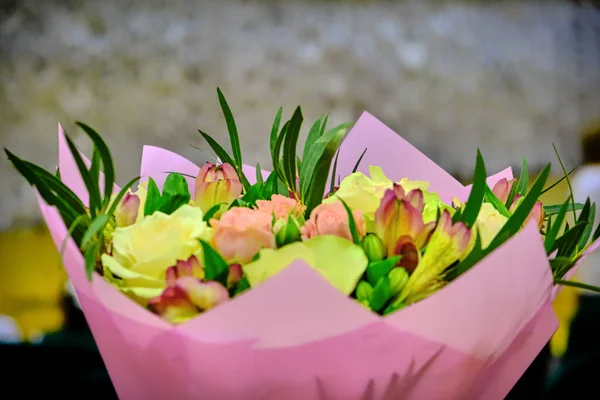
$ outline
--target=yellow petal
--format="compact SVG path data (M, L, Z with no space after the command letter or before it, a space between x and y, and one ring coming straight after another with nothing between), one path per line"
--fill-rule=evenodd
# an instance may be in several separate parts
M334 236L318 236L304 242L297 242L283 247L277 250L267 249L261 251L259 259L242 267L251 286L255 286L272 276L280 272L296 260L303 260L317 271L335 287L344 293L348 295L352 292L366 269L368 261L366 256L361 248L348 240Z

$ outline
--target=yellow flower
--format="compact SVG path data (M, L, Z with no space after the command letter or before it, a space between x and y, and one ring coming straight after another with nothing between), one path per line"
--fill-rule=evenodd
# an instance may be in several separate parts
M336 288L348 295L352 293L365 270L369 261L361 247L343 238L335 236L317 236L304 242L296 242L285 246L277 250L269 249L261 250L259 260L242 266L244 272L251 286L255 286L283 270L295 260L303 260L318 272Z
M176 264L177 260L187 260L190 256L198 254L201 250L201 246L197 239L211 240L212 231L203 220L202 210L195 207L185 205L170 215L159 212L155 212L134 225L115 229L113 237L112 255L102 254L102 261L104 268L114 276L121 278L119 288L143 304L150 298L160 295L166 286L165 276L167 268Z
M323 203L332 203L342 198L352 210L361 210L368 221L373 221L375 212L378 208L386 190L393 188L394 182L387 177L380 167L370 166L369 171L370 178L363 174L358 172L350 175L343 179L339 188L334 195L324 200ZM428 192L429 183L425 181L414 181L404 178L397 183L407 193L415 189L420 189L423 193L424 200L423 217L425 223L435 221L437 216L438 208L446 209L452 213L452 209L442 203L438 195L432 192Z
M480 210L473 230L478 233L481 239L482 244L482 248L486 248L500 231L509 218L499 213L491 203L483 203ZM474 234L472 240L476 237Z

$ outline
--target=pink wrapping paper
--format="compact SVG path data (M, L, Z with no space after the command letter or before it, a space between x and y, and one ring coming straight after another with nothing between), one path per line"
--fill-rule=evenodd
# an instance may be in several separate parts
M178 326L172 326L138 305L96 275L91 283L85 279L83 256L69 238L64 256L64 262L120 399L337 399L503 399L557 328L558 322L550 306L553 293L552 276L536 225L530 224L480 263L431 297L392 315L380 317L339 292L302 261L297 261L277 275L226 304ZM431 181L431 190L438 191L444 200L456 196L467 197L469 190L373 117L365 112L342 146L338 170L347 174L366 143L378 143L374 148L369 147L362 165L381 165L390 178L397 180L405 177ZM154 178L160 186L169 171L194 175L199 168L178 155L159 148L146 146L143 153L141 176ZM63 181L81 197L85 192L59 130L60 164ZM40 208L59 249L67 231L57 211L40 200ZM488 178L490 185L502 177L513 177L510 169ZM244 167L249 179L254 177L254 168Z

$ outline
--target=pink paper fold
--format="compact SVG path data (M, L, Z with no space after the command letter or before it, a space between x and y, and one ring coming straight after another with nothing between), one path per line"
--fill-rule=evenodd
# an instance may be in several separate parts
M556 329L556 318L549 306L552 294L552 278L539 234L533 225L529 225L480 263L428 299L386 317L376 315L335 289L303 262L297 261L272 278L224 305L176 327L170 325L132 301L98 276L89 283L85 277L83 257L72 240L68 240L63 262L80 299L82 307L120 399L174 398L179 399L379 399L502 399L514 384ZM432 189L451 197L465 190L463 186L379 122L366 113L351 133L350 148L360 149L361 136L369 135L369 142L388 141L378 157L363 161L363 165L381 165L392 179L408 178L431 181ZM145 147L141 173L163 183L166 170L195 175L199 167L173 153L153 147ZM40 201L40 208L59 249L67 231L57 211ZM61 172L70 186L82 190L64 147L60 157ZM397 165L389 151L395 145L404 157L403 166ZM255 175L247 167L248 179Z

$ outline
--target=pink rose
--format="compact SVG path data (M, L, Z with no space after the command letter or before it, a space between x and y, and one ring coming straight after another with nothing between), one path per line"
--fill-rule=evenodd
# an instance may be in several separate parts
M300 204L294 199L276 194L272 196L271 200L260 200L256 201L257 209L260 211L270 214L274 214L276 219L287 219L289 215L291 215L297 218L301 216L304 211L305 207Z
M220 220L213 219L210 222L215 231L213 240L215 247L222 256L229 262L233 262L242 264L250 262L255 255L263 248L275 248L275 240L272 230L272 215L268 213L243 207L234 207L223 214Z
M302 237L305 241L315 236L332 235L352 240L352 236L350 230L347 211L341 202L335 202L333 203L321 204L312 211L310 218L301 229ZM366 234L366 223L363 215L361 211L357 210L352 213L359 236L360 238Z

